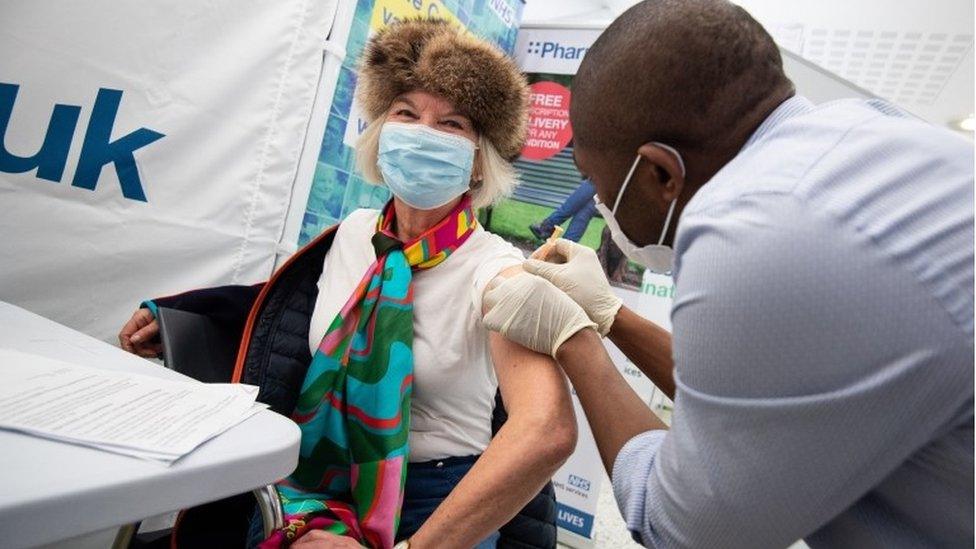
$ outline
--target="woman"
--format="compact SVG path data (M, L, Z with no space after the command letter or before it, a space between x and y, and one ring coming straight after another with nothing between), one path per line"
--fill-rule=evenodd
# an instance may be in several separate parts
M497 530L539 491L575 446L575 421L565 382L551 360L487 332L481 324L481 295L491 279L517 268L523 258L516 249L478 226L472 208L488 205L509 190L516 180L508 160L517 156L524 138L527 88L514 63L492 47L439 21L412 20L390 25L368 43L359 79L357 99L371 122L357 144L357 162L365 178L387 185L394 197L383 210L353 211L334 232L314 240L268 282L257 301L318 249L327 247L307 328L309 366L292 416L302 429L302 450L297 471L278 484L289 526L264 542L264 546L327 547L361 546L448 547L492 546ZM146 325L148 312L138 312L120 334L122 345L133 352L152 353L153 325ZM496 390L500 390L510 418L492 439L490 424ZM247 350L259 305L252 306L235 378L248 368ZM260 542L260 519L252 523L252 542Z

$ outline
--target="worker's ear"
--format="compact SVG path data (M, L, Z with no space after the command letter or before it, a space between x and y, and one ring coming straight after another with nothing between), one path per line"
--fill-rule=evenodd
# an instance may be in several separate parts
M668 204L679 196L683 190L685 182L684 170L679 159L674 152L667 149L654 142L644 143L638 150L638 154L643 158L637 170L643 171L641 180L654 183L665 204Z

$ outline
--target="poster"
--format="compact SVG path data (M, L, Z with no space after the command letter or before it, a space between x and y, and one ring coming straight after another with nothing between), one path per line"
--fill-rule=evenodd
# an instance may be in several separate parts
M309 193L306 201L297 243L300 246L359 207L380 208L390 197L385 188L367 183L355 170L354 143L366 126L354 104L357 62L365 44L372 33L395 20L414 16L432 16L449 20L494 43L507 52L513 52L523 5L522 0L361 0L350 3L351 19L343 49L343 58L335 80L332 100L327 112L321 144L316 156Z
M597 251L607 276L617 285L638 289L642 269L628 262L612 242L603 219L599 216L593 203L594 188L576 168L573 156L573 133L569 113L572 102L572 81L581 61L602 30L594 29L535 27L520 28L515 48L515 57L531 85L527 140L520 156L515 162L520 182L511 196L500 201L483 220L486 228L504 238L527 253L535 249L560 225L564 231L563 238L576 241Z
M571 94L568 88L556 82L548 81L539 81L530 85L530 96L526 142L520 156L525 160L542 161L552 157L562 151L572 139L572 128L570 124L569 111Z

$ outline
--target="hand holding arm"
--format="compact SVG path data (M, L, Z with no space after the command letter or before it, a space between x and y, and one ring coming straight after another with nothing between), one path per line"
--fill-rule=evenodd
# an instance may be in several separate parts
M659 388L670 398L674 399L673 363L671 355L671 336L667 331L638 315L623 305L621 299L613 294L595 252L589 248L567 240L561 239L556 241L547 257L531 258L523 264L526 271L546 279L569 296L585 310L589 318L595 322L601 335L606 336Z
M633 436L649 430L666 428L621 376L607 354L602 341L583 311L573 300L546 280L523 273L507 279L485 293L485 305L489 310L484 319L489 329L499 331L507 338L542 352L552 352L574 386L586 413L606 468L610 473L615 458L621 447Z
M595 252L590 248L565 239L558 239L551 246L547 245L542 247L529 259L524 262L523 267L526 272L545 278L568 295L583 308L589 318L597 324L600 335L606 336L623 301L612 292ZM546 253L545 257L538 256L541 253Z
M483 320L486 327L490 330L499 332L506 338L539 353L553 356L560 345L578 331L596 327L584 311L569 297L545 279L524 273L520 273L509 278L493 280L484 296L484 307L487 311Z

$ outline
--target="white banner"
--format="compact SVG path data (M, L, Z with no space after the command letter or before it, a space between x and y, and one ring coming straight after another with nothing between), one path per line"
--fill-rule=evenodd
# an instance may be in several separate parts
M150 2L17 0L5 2L0 12L0 230L0 298L103 339L111 339L142 299L209 285L258 282L270 276L322 67L323 47L336 8L335 0L184 1L158 0Z

